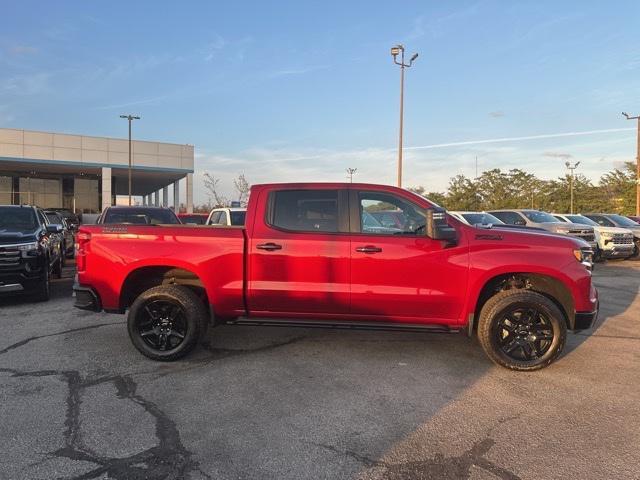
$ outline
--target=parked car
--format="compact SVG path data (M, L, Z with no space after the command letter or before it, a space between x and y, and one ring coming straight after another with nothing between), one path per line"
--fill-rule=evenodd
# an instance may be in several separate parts
M594 221L599 225L607 227L616 227L628 229L632 231L634 236L634 253L633 258L640 258L640 224L624 216L617 214L588 213L583 215Z
M206 223L208 225L244 226L245 222L246 208L216 208L211 211Z
M45 301L49 299L50 293L50 279L53 274L59 278L62 274L62 263L64 255L62 254L60 238L63 229L61 225L50 223L41 209L31 206L1 205L0 210L0 295L22 293L31 295L36 301Z
M190 224L205 225L209 216L208 214L196 213L189 214L187 213L178 213L177 216L181 222L181 223L186 224Z
M61 215L66 221L69 226L78 227L80 223L79 216L73 212L69 209L65 208L48 208L47 211L54 211Z
M502 221L496 217L486 212L457 211L448 211L448 213L456 218L461 221L469 225L473 226L482 225L480 226L489 225L505 225Z
M61 214L56 211L48 210L44 212L49 223L62 225L63 231L61 236L62 246L62 250L64 253L63 258L73 258L74 254L75 236L75 231L77 227L75 227L67 222L67 221Z
M368 328L477 334L484 351L495 363L514 370L533 370L545 367L557 358L565 343L567 330L589 329L598 313L598 295L591 278L592 251L584 242L572 237L513 229L479 231L447 215L427 199L403 189L389 186L342 183L253 185L249 202L246 226L208 229L186 226L121 225L117 230L100 225L81 227L78 234L76 308L122 313L128 310L127 329L134 347L151 359L169 361L183 357L196 346L209 324L288 325L342 328ZM408 219L400 232L367 231L364 224L370 212L391 205Z
M105 209L97 219L97 224L134 224L149 225L172 224L178 224L182 223L171 209L163 207L145 206L110 206Z
M593 227L588 225L574 225L565 223L560 221L550 214L542 211L531 209L506 209L504 210L496 210L488 212L507 224L540 228L542 228L550 232L560 234L572 236L587 242L594 251L598 248Z
M589 225L593 227L597 244L597 249L595 253L596 260L614 258L628 258L634 255L634 239L632 230L615 227L602 226L590 219L582 215L574 214L563 214L553 213L552 215L560 221L583 225Z

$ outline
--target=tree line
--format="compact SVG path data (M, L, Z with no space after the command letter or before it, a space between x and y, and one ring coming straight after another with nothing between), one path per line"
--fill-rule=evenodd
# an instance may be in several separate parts
M521 169L512 169L506 172L498 168L483 172L480 176L474 179L461 174L452 177L445 192L428 192L421 186L409 189L423 196L450 210L477 211L506 208L531 208L554 212L569 212L571 176L567 175L553 180L543 180ZM575 174L574 179L574 212L604 212L631 215L635 210L637 176L635 163L626 162L622 168L617 168L602 175L596 185L583 174Z

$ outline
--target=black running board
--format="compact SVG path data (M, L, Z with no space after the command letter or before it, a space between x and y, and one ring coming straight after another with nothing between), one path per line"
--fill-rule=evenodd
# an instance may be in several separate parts
M461 330L457 328L453 328L443 325L429 325L387 322L334 321L300 320L299 319L291 320L257 319L239 318L225 323L230 325L247 326L295 327L335 329L344 330L363 330L394 331L432 333L457 333Z

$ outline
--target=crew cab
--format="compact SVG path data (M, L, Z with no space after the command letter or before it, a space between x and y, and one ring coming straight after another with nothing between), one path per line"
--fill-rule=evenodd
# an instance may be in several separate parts
M590 328L598 313L598 297L591 278L592 252L588 244L578 239L544 232L493 227L480 229L460 222L426 199L401 188L367 184L324 183L318 184L271 184L252 186L244 227L210 227L179 225L105 225L81 226L77 236L77 281L74 287L76 308L128 314L127 327L132 344L143 354L155 360L176 360L191 351L211 324L293 325L313 327L389 329L477 334L484 351L495 363L514 370L535 370L551 364L562 351L568 331ZM372 211L397 211L405 221L396 227L368 228L363 224Z
M51 223L41 209L32 206L22 205L0 205L0 295L9 294L28 294L37 301L45 301L49 299L50 293L50 278L52 274L59 278L62 274L64 253L62 245L62 237L63 227L59 224Z

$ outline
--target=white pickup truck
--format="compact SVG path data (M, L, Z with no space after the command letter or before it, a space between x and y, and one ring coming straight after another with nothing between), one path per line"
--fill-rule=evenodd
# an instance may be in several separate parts
M211 211L205 225L212 225L243 226L245 223L246 208L216 208Z

